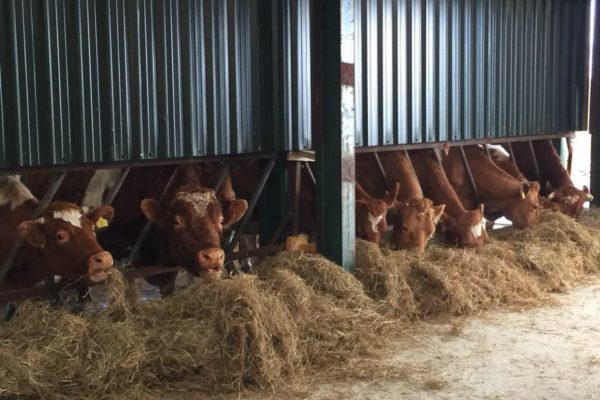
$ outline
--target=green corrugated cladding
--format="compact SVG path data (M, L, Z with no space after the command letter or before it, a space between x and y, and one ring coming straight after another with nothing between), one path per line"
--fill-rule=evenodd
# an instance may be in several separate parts
M586 55L588 36L589 0L355 0L358 35L355 48L356 111L357 119L356 146L372 146L554 133L586 129L582 122L584 113Z
M148 160L211 155L296 150L312 147L311 40L309 0L0 0L0 169L58 164ZM582 129L589 0L354 0L357 44L355 48L356 146L371 146L562 132Z
M0 169L58 164L150 160L212 155L304 149L311 146L310 107L310 61L310 29L308 0L0 0Z

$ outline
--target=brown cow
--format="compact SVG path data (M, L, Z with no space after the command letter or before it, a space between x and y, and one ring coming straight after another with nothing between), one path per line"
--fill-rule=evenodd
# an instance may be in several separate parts
M154 222L154 226L139 252L139 264L146 265L180 266L196 276L205 277L214 276L220 273L224 260L224 254L220 241L223 230L242 219L248 207L247 201L237 199L231 194L226 195L221 203L217 198L217 194L204 183L205 173L197 166L189 165L180 169L163 199L158 200L176 166L138 168L131 171L114 202L115 208L121 217L99 238L100 242L118 258L127 257L140 234L147 220ZM149 283L159 286L162 295L173 293L176 273L148 278Z
M39 202L21 182L18 176L0 177L0 220L4 223L0 232L0 263L4 262L19 238L24 239L24 247L17 257L2 287L7 288L17 288L31 286L45 279L58 275L66 279L79 279L83 277L91 284L101 282L109 276L113 261L112 255L101 247L95 239L95 230L107 226L115 214L111 207L103 206L86 215L79 206L71 203L57 202L51 203L34 222L31 218Z
M581 191L575 187L568 173L560 161L560 157L549 140L536 140L533 144L539 169L542 188L550 187L550 191L546 192L548 200L554 204L558 210L565 214L575 218L579 217L583 209L585 202L593 200L593 196L589 192L589 190L585 185ZM528 142L516 142L512 144L516 160L520 169L528 179L537 179L535 168Z
M536 182L531 183L521 182L504 171L493 162L489 158L479 146L466 146L464 148L474 180L482 200L486 207L498 209L511 221L516 228L522 229L532 224L539 223L539 195L540 185ZM465 208L472 209L478 207L462 158L458 149L452 148L442 162L449 181L454 188Z
M433 235L435 231L435 225L439 222L444 210L444 205L434 206L432 201L424 197L414 170L405 155L399 152L387 152L379 155L390 182L400 182L400 189L397 197L397 201L390 213L391 219L394 223L393 234L393 244L402 249L415 249L422 253L424 253L427 242ZM366 191L373 196L381 198L385 196L386 188L386 183L380 173L372 154L363 154L356 157L356 174L357 180Z
M410 154L416 172L425 195L436 204L445 204L445 211L441 220L441 229L446 241L469 247L475 247L483 245L488 238L483 217L483 204L471 211L464 208L458 196L448 180L441 165L436 160L430 150L417 150Z
M356 182L356 236L369 241L379 244L382 235L387 229L387 224L386 217L388 210L392 207L399 192L399 184L396 183L392 192L388 193L383 199L376 199L371 196Z

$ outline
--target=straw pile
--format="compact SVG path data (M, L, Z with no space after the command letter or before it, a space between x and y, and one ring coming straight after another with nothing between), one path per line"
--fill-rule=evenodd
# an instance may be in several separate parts
M200 283L165 299L140 302L138 294L116 272L107 285L109 305L105 311L78 315L38 302L24 302L13 320L0 326L0 399L67 399L144 398L151 392L169 385L190 384L212 393L258 388L282 389L301 382L307 371L326 367L338 374L364 364L355 376L373 376L376 363L355 363L355 356L374 355L413 320L430 316L473 314L500 306L528 306L547 301L547 291L564 290L600 269L600 232L556 213L543 213L543 224L523 231L508 229L493 233L489 243L479 249L452 249L433 243L423 257L407 252L382 249L363 241L357 243L357 266L354 276L318 255L282 253L265 261L256 270L256 275Z

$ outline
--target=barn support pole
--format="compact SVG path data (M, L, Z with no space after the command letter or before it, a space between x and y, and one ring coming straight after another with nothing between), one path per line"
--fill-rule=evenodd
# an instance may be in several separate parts
M312 34L315 38L313 50L314 82L313 101L317 103L314 132L316 154L318 242L319 250L322 254L349 271L353 270L355 261L355 155L355 124L353 112L354 96L354 88L348 84L342 87L340 69L342 59L341 46L342 35L341 0L333 0L323 1L315 0L311 2L313 27ZM353 2L343 1L350 9L344 10L345 14L354 12ZM354 41L352 37L345 36L344 40ZM353 24L347 30L354 33ZM353 43L348 43L347 48L354 48ZM342 105L347 112L342 115ZM344 94L342 104L342 90Z
M600 204L600 18L600 4L596 3L594 14L593 39L593 47L591 56L592 60L591 83L591 88L589 114L589 130L591 134L591 173L590 180L591 192L594 197L593 203L596 205Z
M32 217L33 220L37 219L42 211L50 204L63 181L67 173L65 170L64 172L56 173L53 177L48 189L36 208ZM18 254L23 245L23 241L17 241L11 252L0 268L0 283L4 280L12 268Z
M301 186L301 162L297 161L294 164L294 181L293 202L292 235L297 235L299 231L300 200Z

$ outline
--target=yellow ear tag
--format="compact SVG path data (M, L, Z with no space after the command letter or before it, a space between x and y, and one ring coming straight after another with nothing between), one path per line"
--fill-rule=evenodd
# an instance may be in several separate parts
M525 199L526 196L524 192L522 191L520 192L521 198L521 199Z
M101 217L97 220L96 225L96 227L99 229L107 227L109 225L107 219Z

